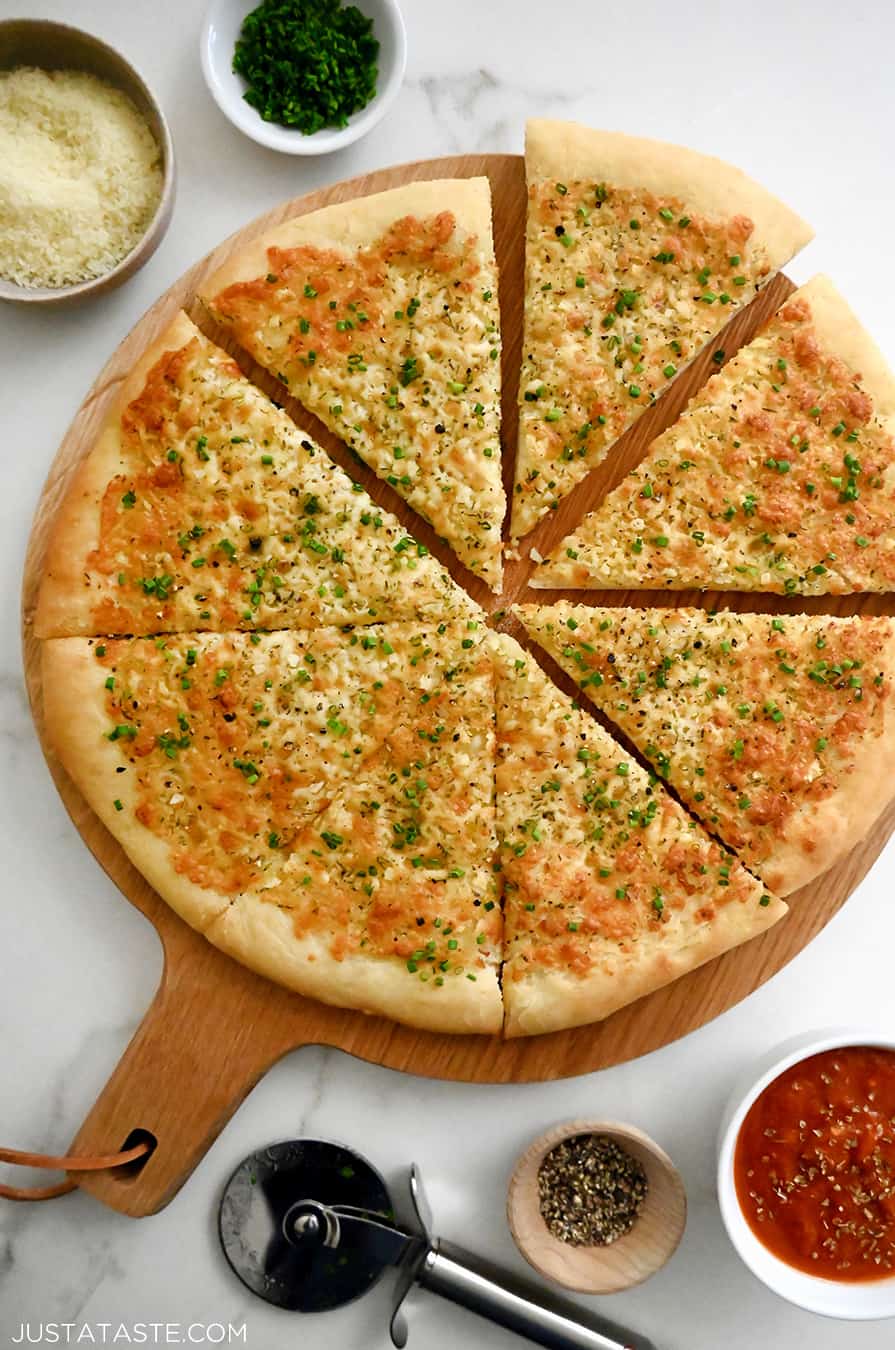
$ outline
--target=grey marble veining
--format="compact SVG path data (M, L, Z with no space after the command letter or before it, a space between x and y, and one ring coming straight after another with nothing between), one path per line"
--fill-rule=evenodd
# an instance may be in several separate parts
M411 52L407 80L392 113L366 140L325 161L297 161L259 149L225 123L205 91L196 59L201 0L122 5L118 0L43 0L40 12L82 25L118 45L142 68L169 114L181 166L173 227L155 257L125 288L86 308L61 314L0 310L0 570L0 829L3 887L0 905L0 1142L62 1151L115 1065L154 992L161 966L158 941L142 917L126 905L82 844L59 802L31 729L20 666L18 582L32 514L50 459L89 383L142 312L189 264L245 221L289 196L387 164L466 151L520 151L526 114L570 117L693 145L741 164L817 224L819 238L790 269L797 281L827 269L895 361L888 222L895 217L890 141L895 97L881 61L895 46L895 11L881 0L854 7L754 0L747 12L698 0L618 6L575 0L551 7L528 0L404 0ZM741 1069L765 1047L803 1028L845 1022L892 1025L895 853L889 847L845 908L812 945L750 1000L680 1043L628 1065L568 1082L495 1088L413 1079L319 1047L296 1052L275 1066L237 1112L179 1197L154 1219L130 1221L77 1194L41 1207L0 1203L0 1345L25 1323L245 1322L249 1350L293 1344L313 1350L386 1350L388 1285L332 1316L300 1321L250 1298L218 1253L215 1212L224 1181L247 1151L302 1132L345 1140L365 1153L395 1183L411 1158L423 1168L440 1232L524 1273L503 1218L505 1186L513 1160L535 1134L556 1120L589 1114L635 1121L657 1137L680 1165L691 1201L687 1233L671 1264L644 1287L608 1301L610 1314L652 1336L660 1350L791 1350L891 1350L895 1335L890 1324L851 1326L815 1319L782 1303L748 1276L724 1236L713 1189L715 1133L725 1098ZM415 1350L447 1350L463 1340L481 1350L508 1350L521 1343L431 1298L419 1297L411 1314ZM30 7L0 0L0 18Z

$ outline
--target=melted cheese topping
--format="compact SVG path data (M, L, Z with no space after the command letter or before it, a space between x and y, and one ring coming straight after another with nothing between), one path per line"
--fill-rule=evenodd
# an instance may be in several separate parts
M537 583L588 587L710 587L804 595L892 590L895 585L895 538L891 526L895 504L895 445L855 372L817 342L808 301L797 297L785 304L761 335L741 351L696 395L681 418L655 441L647 457L559 547L537 573Z
M889 679L883 668L884 651L892 639L893 621L887 618L779 617L722 612L606 610L562 603L547 608L519 607L525 627L578 682L586 694L622 728L693 811L750 865L760 868L786 839L795 819L809 821L817 805L843 788L867 761L868 743L883 736Z
M394 624L350 633L331 629L260 636L236 634L108 641L96 645L98 692L103 693L109 723L106 735L120 754L122 820L132 808L138 822L167 844L174 869L195 884L236 898L247 893L293 912L295 933L325 934L336 958L354 950L401 957L411 973L439 985L446 975L467 975L500 957L501 918L491 871L494 848L494 702L491 657L481 649L485 631L475 620L429 630Z
M733 310L750 301L770 270L765 248L750 244L753 222L743 216L712 220L689 212L683 200L581 180L567 183L539 182L530 186L527 232L525 325L520 392L520 442L513 502L513 538L525 534L606 455L612 444L727 322Z
M537 970L556 969L582 978L610 971L614 956L648 959L649 951L684 948L692 931L710 924L720 907L739 903L759 905L762 887L708 836L596 722L575 708L515 643L507 643L497 688L498 828L505 889L505 919L508 954L503 981L519 981Z
M386 619L439 619L475 608L441 565L289 420L243 377L230 357L198 336L181 349L167 352L149 372L142 392L126 409L120 421L120 467L103 494L96 546L87 558L85 582L92 600L92 615L74 615L66 633L89 632L145 634L175 630L366 624Z
M305 245L290 249L269 248L267 275L229 286L210 302L212 313L231 328L241 345L352 448L444 537L467 567L499 591L501 579L501 531L504 512L499 433L500 340L496 265L482 254L474 237L462 237L450 211L422 220L409 216L395 222L377 243L354 253Z

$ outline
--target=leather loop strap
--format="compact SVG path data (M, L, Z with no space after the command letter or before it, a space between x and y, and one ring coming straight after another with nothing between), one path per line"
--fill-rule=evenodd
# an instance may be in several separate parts
M10 1149L0 1147L0 1163L72 1172L105 1170L125 1165L145 1156L151 1151L151 1143L143 1141L128 1149L113 1154L78 1157L49 1155ZM44 1187L14 1187L0 1184L0 1197L15 1200L45 1200L66 1194L77 1188L77 1179L69 1178L63 1182Z

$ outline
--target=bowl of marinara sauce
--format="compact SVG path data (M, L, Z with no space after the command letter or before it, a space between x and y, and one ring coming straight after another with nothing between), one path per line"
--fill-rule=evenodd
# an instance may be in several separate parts
M802 1036L767 1055L732 1095L721 1128L718 1171L719 1201L727 1232L743 1261L769 1288L798 1306L834 1318L875 1319L895 1316L895 1040L854 1028Z

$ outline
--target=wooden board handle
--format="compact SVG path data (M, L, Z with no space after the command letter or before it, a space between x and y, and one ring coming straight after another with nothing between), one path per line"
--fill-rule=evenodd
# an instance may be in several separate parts
M253 1017L225 1018L227 1035L221 1036L222 1006L218 991L209 987L206 999L196 990L195 979L176 977L169 966L154 1000L111 1077L84 1122L71 1147L70 1154L108 1153L149 1134L156 1144L148 1158L117 1170L79 1175L79 1187L112 1208L135 1218L154 1214L172 1199L252 1087L288 1046L268 1041L262 1046L252 1036Z

